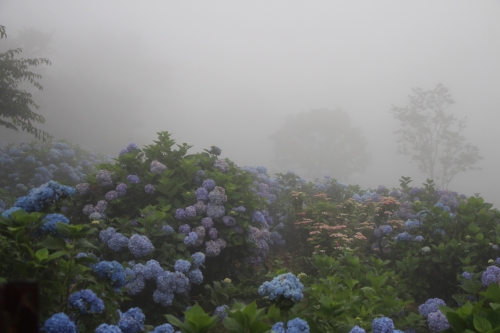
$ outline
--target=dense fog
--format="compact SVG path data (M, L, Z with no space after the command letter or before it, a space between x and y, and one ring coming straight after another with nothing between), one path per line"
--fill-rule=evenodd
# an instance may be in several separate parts
M34 95L47 122L42 127L58 139L64 138L88 149L115 155L131 141L143 146L154 141L157 131L169 131L178 143L194 144L193 153L217 144L222 150L222 155L241 165L266 165L271 172L287 172L274 163L273 143L269 137L278 131L289 117L315 109L341 110L350 116L352 125L360 129L367 141L371 159L364 172L339 181L374 188L381 184L397 187L400 176L411 176L417 186L426 179L409 157L397 154L397 137L394 133L400 126L390 112L392 105L405 106L414 87L431 90L440 82L448 89L456 103L448 110L460 118L467 117L464 134L469 142L478 147L482 159L477 165L483 170L458 173L449 188L468 195L479 193L488 201L500 206L498 137L500 94L500 2L495 0L473 1L448 0L444 1L249 1L245 2L223 1L48 1L1 0L0 5L0 24L6 27L8 38L0 40L0 51L19 46L24 47L23 57L48 57L53 65L32 70L42 74L44 91ZM32 137L0 128L0 140L18 142Z

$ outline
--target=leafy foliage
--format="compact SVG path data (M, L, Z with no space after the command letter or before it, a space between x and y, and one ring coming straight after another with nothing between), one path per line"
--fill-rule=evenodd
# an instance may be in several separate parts
M33 87L39 90L43 90L42 86L39 82L42 76L29 70L30 66L50 65L52 63L47 59L43 58L27 59L16 59L16 56L22 53L22 48L17 48L8 50L0 54L0 126L17 131L21 128L24 131L35 136L38 139L46 140L52 137L48 133L35 127L32 122L43 124L46 119L41 115L36 113L31 109L38 109L39 107L32 98L32 94L25 90L21 90L19 86L21 82L26 81L33 85ZM7 37L4 26L0 26L0 39Z

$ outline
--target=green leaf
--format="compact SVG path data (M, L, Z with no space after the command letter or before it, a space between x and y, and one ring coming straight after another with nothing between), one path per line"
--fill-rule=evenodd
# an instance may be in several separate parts
M281 312L279 308L278 308L273 304L269 309L267 313L267 318L274 322L277 322L281 320Z
M49 253L48 249L46 248L44 248L39 250L35 253L35 257L39 263L40 262L41 262L47 259L48 259Z
M473 323L475 329L479 332L486 332L492 329L492 325L490 323L487 319L476 316L474 316Z
M454 312L447 312L445 315L449 323L455 330L456 331L460 332L464 331L467 327L467 323L466 320L461 317L458 313Z
M167 315L164 316L166 317L168 322L172 325L178 327L183 328L185 327L184 323L177 318L172 315L167 314Z
M249 329L250 332L253 333L263 333L269 331L271 328L271 326L261 321L257 321L250 324Z
M480 241L484 239L484 235L482 233L478 233L478 235L477 233L475 237L476 239L476 240Z
M58 251L56 252L55 252L48 256L48 260L50 261L51 260L56 259L62 256L67 255L70 253L66 251Z
M243 312L248 318L249 322L253 322L255 320L257 312L257 308L256 301L254 301L248 305L244 308Z
M225 317L222 322L225 328L227 328L230 332L239 333L244 333L245 331L243 327L236 321L236 319L228 317Z
M180 251L184 251L188 248L187 247L184 243L179 243L177 246L177 247L179 250Z

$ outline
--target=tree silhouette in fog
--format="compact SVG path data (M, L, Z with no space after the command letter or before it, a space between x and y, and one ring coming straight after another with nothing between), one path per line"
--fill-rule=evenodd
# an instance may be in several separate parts
M35 67L43 64L50 65L50 60L43 58L26 59L17 57L22 53L23 48L14 48L0 53L0 125L17 132L19 129L34 136L38 139L46 140L51 137L48 133L36 127L33 123L43 124L46 120L43 116L33 111L39 108L39 105L35 103L32 92L28 91L29 88L22 85L23 82L28 82L36 90L43 90L42 86L39 82L42 76L29 70L31 66ZM0 39L7 38L5 27L0 25Z
M446 189L454 177L460 172L477 169L474 165L483 158L479 155L479 149L467 142L462 132L465 127L465 118L459 119L447 110L455 103L446 87L439 83L433 90L425 91L420 88L413 88L413 95L409 95L409 104L404 107L393 106L391 110L395 118L400 121L401 128L394 133L399 135L399 153L411 156L413 160L417 161L419 169L430 179L434 180L441 188Z
M352 127L351 120L348 114L339 110L318 109L308 112L304 112L288 118L282 128L269 137L274 143L275 163L283 170L292 170L310 179L322 177L328 175L339 180L346 180L353 174L363 172L370 160L370 155L366 150L367 142L359 128Z

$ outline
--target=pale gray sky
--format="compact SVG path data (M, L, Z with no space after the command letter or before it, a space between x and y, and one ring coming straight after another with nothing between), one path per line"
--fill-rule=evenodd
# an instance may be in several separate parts
M149 144L156 136L157 131L168 130L177 141L195 145L194 152L214 144L221 147L223 154L241 165L265 165L272 170L272 147L268 137L280 127L287 116L315 108L341 108L352 116L353 124L362 128L370 144L373 160L366 173L349 180L364 187L397 186L400 175L413 177L417 186L425 179L407 157L396 154L396 122L389 112L392 104L404 106L413 86L431 90L439 81L448 87L456 103L453 110L457 115L468 117L466 135L469 141L480 148L483 170L459 174L450 187L470 195L479 191L488 201L500 204L500 157L497 152L500 141L497 136L500 100L500 0L468 1L455 0L299 1L70 1L2 0L0 4L0 24L6 26L9 37L14 38L23 27L32 27L45 32L53 32L53 52L47 56L54 62L46 74L59 79L60 85L49 85L44 92L45 108L41 109L56 136L75 140L87 148L115 153L130 142Z

